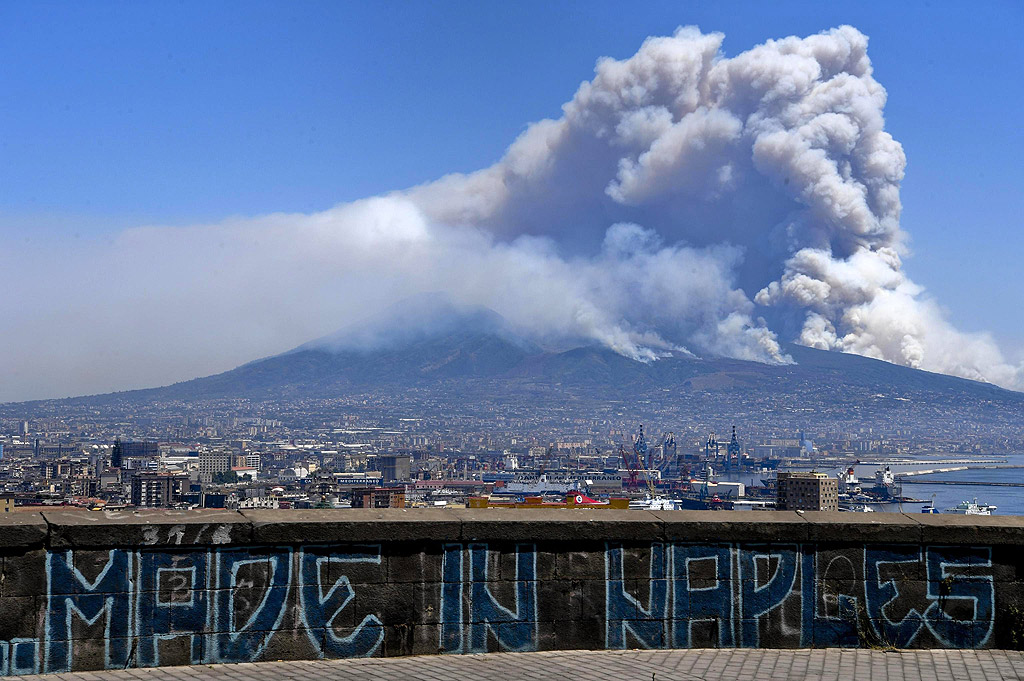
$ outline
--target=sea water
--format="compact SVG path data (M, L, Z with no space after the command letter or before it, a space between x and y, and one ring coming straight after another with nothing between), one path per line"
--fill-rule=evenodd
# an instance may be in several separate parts
M927 503L885 504L870 504L875 511L918 513L922 507L931 503L934 495L934 507L942 513L963 501L973 501L976 497L980 504L994 505L998 508L993 513L997 515L1024 515L1024 487L1014 487L942 484L935 485L921 484L904 484L903 496L923 500ZM924 482L930 480L1015 483L1024 485L1024 468L969 468L965 470L915 476L903 479ZM1011 465L1024 466L1024 453L1001 455L979 455L955 453L942 453L922 458L922 462L889 464L893 473L898 473L956 466L976 466L981 464L933 464L926 461L993 458L997 460L1005 459L1007 463L995 463L991 465ZM877 464L854 464L854 471L864 489L873 486L875 473L881 466ZM744 473L724 473L717 478L724 481L738 481L750 486L760 486L763 475ZM818 468L817 470L834 477L846 468ZM872 460L882 461L881 456Z
M917 484L904 484L902 496L931 501L934 494L934 505L941 513L963 501L973 501L976 497L979 503L998 507L993 513L999 515L1024 515L1024 487L1014 487L944 484L939 485ZM909 480L924 482L930 480L1013 483L1024 484L1024 468L968 468L964 470L915 476ZM891 465L894 473L917 470L923 470L954 465L915 464ZM872 484L877 466L855 466L855 474L865 482ZM999 458L1005 458L1007 462L999 465L1024 465L1024 454L1010 454ZM922 504L904 505L902 511L919 512ZM968 455L935 456L934 459L979 458ZM899 510L894 504L877 508L887 511ZM968 466L978 464L962 464Z

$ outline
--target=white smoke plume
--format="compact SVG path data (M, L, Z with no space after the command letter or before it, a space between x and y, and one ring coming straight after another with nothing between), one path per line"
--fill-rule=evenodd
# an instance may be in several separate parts
M906 165L902 148L884 129L885 90L872 77L865 35L846 25L819 35L771 41L729 59L721 54L722 35L687 27L669 37L649 38L629 60L602 59L557 119L532 123L495 166L309 215L272 215L184 228L150 227L125 231L110 242L14 252L0 282L11 295L0 301L0 333L8 343L0 368L8 377L0 401L159 384L221 370L255 357L280 352L420 291L445 291L458 302L488 305L536 341L594 341L633 358L649 362L670 351L789 363L779 340L861 354L915 367L1024 389L1024 369L1007 363L990 337L960 333L900 268L905 238L899 227L899 186Z
M600 60L594 80L582 84L560 119L531 125L494 167L466 176L454 175L407 193L434 220L483 228L500 235L546 234L571 248L587 248L609 221L630 220L654 231L667 241L702 246L726 244L739 249L732 274L739 286L736 311L708 322L687 339L702 351L765 361L784 361L772 332L750 317L758 311L739 293L746 292L787 339L822 349L837 349L928 370L1024 389L1024 367L1008 364L989 335L961 333L948 322L939 306L901 271L905 235L900 229L900 186L906 162L901 146L884 129L885 89L873 79L865 35L848 25L814 36L770 41L730 59L721 55L722 36L682 27L671 37L649 38L636 55L624 61Z

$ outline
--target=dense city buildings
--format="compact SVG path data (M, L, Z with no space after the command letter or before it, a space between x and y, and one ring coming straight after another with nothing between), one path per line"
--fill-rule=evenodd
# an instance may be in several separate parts
M853 464L925 457L961 460L995 458L1024 449L1024 424L1008 410L960 399L938 404L906 390L896 397L849 393L842 404L824 399L823 386L808 384L802 397L723 390L686 390L597 393L573 387L512 387L502 391L469 382L453 392L416 386L351 393L333 398L280 397L275 399L140 400L115 396L0 406L0 493L12 496L19 507L45 503L107 509L141 505L180 508L346 508L367 503L397 503L397 499L369 502L355 490L385 488L402 490L404 507L464 505L470 496L545 493L556 497L578 489L595 498L628 497L638 503L655 496L702 508L773 508L776 500L774 470L845 470ZM857 492L894 499L902 496L895 484L863 480L838 500L843 508ZM817 507L834 507L835 499L819 496ZM643 423L643 443L636 441Z

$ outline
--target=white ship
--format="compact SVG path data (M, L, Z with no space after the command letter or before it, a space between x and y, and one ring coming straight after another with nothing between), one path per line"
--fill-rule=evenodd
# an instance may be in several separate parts
M875 472L875 485L874 492L888 498L894 498L902 496L902 485L888 465L886 465Z
M998 507L979 503L976 497L973 502L963 501L957 505L946 510L945 513L968 515L974 515L985 516L992 515L992 511Z
M838 474L838 487L840 493L853 494L857 494L861 492L860 481L855 475L853 467L849 467L845 473L842 472Z
M565 494L576 489L577 485L567 477L562 476L555 478L551 478L545 472L538 475L516 475L514 479L506 483L502 493L533 495L554 494Z

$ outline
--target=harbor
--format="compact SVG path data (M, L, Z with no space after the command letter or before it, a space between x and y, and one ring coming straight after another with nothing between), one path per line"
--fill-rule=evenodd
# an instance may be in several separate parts
M720 440L712 433L698 451L679 451L671 432L651 442L641 426L617 447L616 468L586 470L580 467L580 458L561 457L551 448L534 460L535 466L491 475L493 501L486 505L512 508L531 507L586 507L570 502L577 492L604 503L626 504L633 510L780 510L795 500L784 501L776 482L783 477L812 484L811 494L822 496L822 506L809 505L798 508L860 512L908 512L988 515L993 513L1024 514L1024 505L1017 501L1014 489L1024 487L1024 454L969 455L930 452L917 457L906 455L866 460L822 454L803 435L793 457L755 458L740 444L735 427L729 439Z

